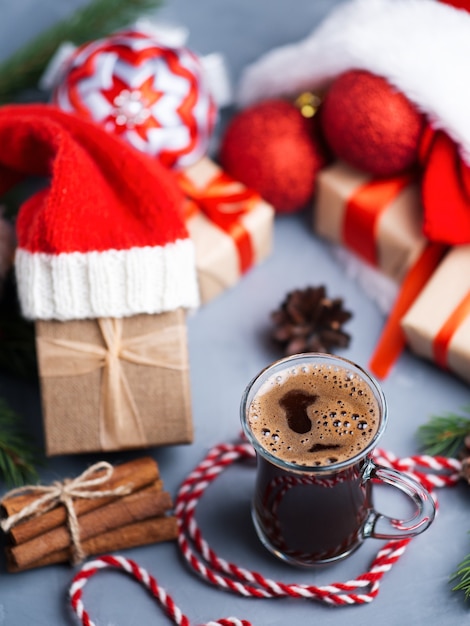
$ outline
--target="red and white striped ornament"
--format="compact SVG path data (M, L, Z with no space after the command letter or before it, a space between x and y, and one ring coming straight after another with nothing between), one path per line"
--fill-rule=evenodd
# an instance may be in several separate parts
M65 111L72 112L98 123L111 133L116 134L140 151L157 158L168 167L185 167L193 163L206 153L216 118L216 107L201 59L184 45L172 45L156 34L137 28L116 33L107 38L86 43L72 52L62 68L60 80L53 91L52 102Z

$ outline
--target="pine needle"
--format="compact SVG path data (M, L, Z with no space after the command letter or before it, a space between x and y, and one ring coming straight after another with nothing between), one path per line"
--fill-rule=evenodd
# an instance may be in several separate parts
M129 24L144 13L159 6L162 0L95 0L77 11L69 18L58 23L45 31L28 44L20 49L0 64L0 104L11 101L18 92L30 88L36 88L39 80L49 60L62 42L67 41L79 45L85 42L100 38L119 28Z
M20 424L20 417L12 410L8 406L4 400L0 398L0 480L2 479L10 486L18 486L28 482L37 481L38 476L36 471L35 466L39 461L37 452L30 437L19 428Z
M456 572L451 576L450 580L460 579L460 582L451 589L454 591L464 591L466 601L470 598L470 554L465 557L465 558L460 564Z
M465 438L470 434L470 407L464 407L462 410L469 414L469 418L453 413L448 413L441 416L433 416L429 422L419 427L417 435L425 452L430 455L439 456L455 457L463 446Z

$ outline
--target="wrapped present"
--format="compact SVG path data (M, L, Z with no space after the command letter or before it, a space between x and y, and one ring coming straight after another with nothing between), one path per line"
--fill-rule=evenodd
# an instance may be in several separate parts
M0 155L0 185L6 188L27 173L49 174L50 185L33 195L21 206L16 223L18 242L14 263L22 314L35 322L46 447L48 455L135 448L190 442L192 438L185 309L196 307L199 301L194 248L182 216L184 197L170 171L92 123L43 104L4 107L0 112L0 140L5 149Z
M470 383L470 245L463 245L452 248L443 259L435 272L402 320L402 326L409 347L417 354L433 361L443 368L451 370Z
M323 170L318 174L314 211L314 229L317 234L333 242L343 245L399 284L407 272L420 255L426 243L422 230L422 211L418 185L408 175L387 179L372 179L370 175L361 172L342 162L337 162Z
M384 179L375 179L339 161L320 172L317 181L317 190L314 211L314 230L320 235L354 253L354 259L365 268L371 268L372 274L361 268L356 272L368 279L367 290L387 312L387 319L382 333L371 357L368 367L378 378L385 378L406 344L401 324L401 320L434 271L445 251L445 246L427 241L422 232L422 210L418 183L407 175ZM390 284L394 287L391 299L385 292ZM374 278L375 284L371 284L370 277ZM388 281L382 283L381 276Z
M122 319L102 318L96 320L48 321L36 321L36 337L46 449L48 455L70 453L143 448L154 445L190 443L192 439L192 427L185 311L178 310L156 315L138 315Z
M274 209L257 194L229 176L208 158L204 158L179 173L179 182L187 197L185 211L187 227L196 249L196 264L201 302L208 302L226 289L237 283L241 275L268 256L272 249Z

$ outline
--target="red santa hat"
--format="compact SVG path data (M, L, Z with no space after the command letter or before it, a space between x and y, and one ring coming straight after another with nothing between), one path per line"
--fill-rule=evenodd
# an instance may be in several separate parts
M299 95L302 91L326 88L340 74L351 69L362 69L382 77L404 94L428 119L430 125L420 150L424 172L422 189L425 212L424 230L430 239L453 243L470 243L470 81L466 80L470 53L470 0L448 0L442 3L435 0L353 0L338 5L318 28L302 41L272 50L248 67L242 75L238 90L238 102L242 106L270 97Z
M28 175L50 177L50 184L33 195L21 206L17 221L17 248L15 258L18 293L23 314L26 318L63 320L106 317L122 317L142 313L152 314L184 307L194 307L199 303L193 245L188 236L181 210L183 198L171 173L162 166L90 122L45 105L12 105L0 108L0 195Z

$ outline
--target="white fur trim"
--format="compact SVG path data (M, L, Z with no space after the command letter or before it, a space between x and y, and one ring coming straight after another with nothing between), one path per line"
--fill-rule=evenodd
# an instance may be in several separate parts
M195 308L199 302L193 242L187 238L159 247L147 247L84 253L64 253L57 255L41 253L31 253L23 249L17 249L15 263L19 298L23 315L29 319L62 320L108 317L124 317L142 313L153 314L175 309L180 307Z
M445 130L460 147L462 156L470 165L470 82L467 78L470 61L470 14L433 0L354 0L337 7L322 24L306 38L298 43L281 47L270 51L246 69L242 75L237 94L238 103L243 106L272 97L297 95L304 90L325 86L339 74L350 69L363 69L385 78L412 101L418 109L427 114L433 126Z

